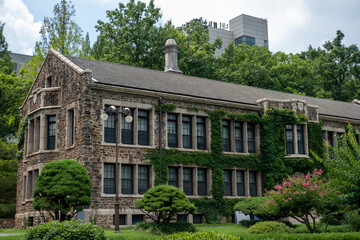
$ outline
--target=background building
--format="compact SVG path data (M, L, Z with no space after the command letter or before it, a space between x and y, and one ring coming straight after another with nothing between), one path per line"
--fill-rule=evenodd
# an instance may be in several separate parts
M243 14L242 14L230 20L229 24L213 22L207 22L207 20L197 19L201 21L203 25L205 25L209 31L210 42L214 42L216 38L220 37L223 42L222 48L215 51L215 56L220 56L225 50L232 41L234 41L236 45L243 43L250 46L256 45L261 46L268 46L268 28L266 19L259 18Z
M12 60L15 64L14 70L18 76L19 74L19 72L21 68L27 62L25 61L31 60L32 56L28 55L21 54L17 53L10 53L10 56Z

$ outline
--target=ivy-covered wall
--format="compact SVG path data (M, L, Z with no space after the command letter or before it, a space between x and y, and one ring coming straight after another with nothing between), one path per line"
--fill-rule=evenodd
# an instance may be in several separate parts
M298 172L305 172L320 164L311 158L291 159L285 158L285 124L294 124L308 121L305 115L295 115L294 111L287 109L269 109L261 117L256 113L246 113L242 114L229 112L223 110L211 111L206 111L209 116L211 124L211 152L189 152L172 149L163 150L161 160L158 150L149 150L146 157L154 167L155 177L155 185L166 184L168 180L168 166L176 164L193 164L210 168L212 172L212 186L211 193L214 198L191 199L199 209L199 211L203 212L208 222L215 222L218 215L229 216L232 212L232 207L237 200L224 200L225 188L223 178L223 168L229 168L238 167L246 169L256 169L262 171L265 175L264 184L266 189L271 189L275 184L280 182L288 175ZM222 118L229 117L235 120L241 121L256 122L261 124L261 156L254 153L247 155L228 155L223 153L222 126ZM308 122L308 129L309 149L320 155L324 154L322 139L321 123L316 123ZM173 109L174 105L168 108Z

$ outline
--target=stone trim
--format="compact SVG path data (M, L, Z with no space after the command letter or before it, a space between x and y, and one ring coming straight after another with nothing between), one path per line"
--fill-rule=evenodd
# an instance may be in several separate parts
M89 69L82 70L84 69L82 69L78 66L72 62L67 58L54 49L50 49L49 52L50 53L51 53L61 60L63 62L66 64L75 71L79 74L81 75L85 73L91 73L93 72Z

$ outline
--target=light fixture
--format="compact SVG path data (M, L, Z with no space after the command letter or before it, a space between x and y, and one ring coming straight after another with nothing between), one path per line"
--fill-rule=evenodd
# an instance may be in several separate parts
M103 121L106 121L108 118L108 114L104 112L105 113L100 114L102 115L100 116Z

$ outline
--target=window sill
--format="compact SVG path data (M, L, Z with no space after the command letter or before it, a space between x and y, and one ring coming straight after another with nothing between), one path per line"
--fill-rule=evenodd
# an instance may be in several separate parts
M57 149L53 149L55 150L41 150L27 155L26 157L30 157L38 155L44 153L56 153L60 151Z
M140 194L119 194L119 198L123 198L127 197L132 198L140 198L144 197L143 193L142 195ZM104 197L115 198L116 194L111 194L101 193L101 197Z
M152 149L156 147L153 145L143 145L135 144L137 145L133 144L123 144L119 143L118 145L119 147L132 148L139 148ZM101 145L104 146L108 146L115 147L116 145L117 144L113 143L102 142Z
M75 147L75 145L70 145L72 146L68 146L64 149L67 150L74 149Z
M248 156L248 155L252 154L248 152L223 152L223 154L232 155L243 155ZM258 154L256 152L254 153L251 153L254 154Z
M288 159L293 158L311 158L307 155L303 154L289 154L291 155L287 155L283 158L290 158Z
M168 150L175 149L181 151L196 152L202 152L206 153L210 151L206 149L205 150L197 149L180 148L174 148L166 146L165 149Z

